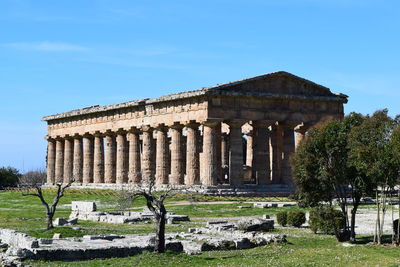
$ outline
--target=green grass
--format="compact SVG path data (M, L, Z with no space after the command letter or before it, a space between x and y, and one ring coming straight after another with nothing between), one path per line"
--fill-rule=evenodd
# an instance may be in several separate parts
M297 237L288 237L289 244L274 244L262 247L252 249L237 251L217 251L205 252L200 255L190 256L184 254L168 253L160 255L151 253L146 253L126 258L121 258L72 262L28 262L33 266L83 266L87 267L102 266L210 266L227 266L231 267L242 266L398 266L400 263L400 248L386 247L380 246L357 245L350 247L345 247L339 243L331 236L310 234L306 229L290 229L291 234Z

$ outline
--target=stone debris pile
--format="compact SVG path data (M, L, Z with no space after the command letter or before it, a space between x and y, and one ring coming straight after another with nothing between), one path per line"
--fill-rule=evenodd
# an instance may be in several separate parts
M17 256L21 259L67 260L81 260L99 258L124 257L139 254L146 251L154 251L155 238L154 234L110 235L88 235L78 238L38 239L11 230L0 229L0 237L1 243L7 244L8 248L5 254L9 257ZM203 252L201 251L246 249L269 244L273 242L283 243L286 242L285 235L267 233L273 229L274 221L270 219L244 219L233 223L225 221L215 222L208 222L205 227L190 229L186 232L171 234L166 234L166 249L178 252L184 252L191 255Z
M103 212L97 211L97 207L95 202L83 201L72 201L71 208L70 220L74 219L85 220L96 222L117 223L126 223L149 222L154 220L154 214L147 210L142 212L125 211L123 212ZM189 217L185 215L178 215L171 213L167 213L167 223L172 224L179 221L190 221Z

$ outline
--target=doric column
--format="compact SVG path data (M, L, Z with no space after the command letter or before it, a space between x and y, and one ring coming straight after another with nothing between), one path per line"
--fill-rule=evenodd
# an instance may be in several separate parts
M229 164L229 150L228 141L228 137L227 133L222 133L221 136L221 163L222 167L227 167Z
M168 184L168 176L169 172L168 163L168 141L167 134L168 128L163 125L165 124L161 124L160 126L156 128L157 132L156 147L156 178L155 182L157 185L164 184Z
M83 150L82 137L75 134L74 139L74 146L73 165L73 179L74 177L76 183L82 183L83 176L82 172L83 170Z
M253 132L252 130L247 133L246 134L246 165L251 167L253 162Z
M142 181L144 184L148 184L153 178L154 180L154 174L155 172L153 168L154 165L152 161L153 160L152 153L152 148L154 144L152 135L153 129L149 126L143 126L142 129L143 133L142 134L142 143L143 148L142 155L142 162L141 166L142 174Z
M242 131L241 127L244 123L244 121L232 121L228 122L230 129L229 138L230 138L229 161L229 177L230 185L235 186L240 186L243 182L243 150Z
M131 183L135 184L139 183L141 179L140 166L140 151L139 134L139 130L137 129L133 129L128 133L129 149L129 159L128 178L128 182Z
M191 185L199 183L199 160L198 145L199 133L198 128L200 124L192 123L186 125L187 142L186 149L186 168L185 185Z
M60 138L57 138L56 141L56 148L55 167L55 183L63 183L63 175L64 155L64 140Z
M183 126L179 124L174 124L171 128L171 173L169 177L169 184L174 185L176 185L183 184L184 180L183 166L182 143L182 130Z
M93 181L93 137L90 135L86 134L83 138L83 183L85 184L94 182Z
M200 178L201 184L208 186L217 184L217 160L216 137L216 126L221 124L219 122L215 122L207 121L202 123L203 125L203 148L202 163L201 165L203 169L202 171L202 175Z
M47 184L49 185L53 185L55 182L55 159L56 151L55 153L56 147L55 140L51 138L47 138L48 143L47 154Z
M283 130L282 125L278 124L273 124L275 125L272 125L271 137L272 157L272 183L277 184L282 183L282 164L283 142Z
M127 183L127 174L126 153L127 146L126 141L126 133L121 131L117 132L116 141L116 147L117 145L116 154L116 183L119 184Z
M299 145L305 137L305 135L309 127L303 123L295 127L295 147L296 151Z
M291 185L292 184L293 184L291 167L290 160L291 155L295 152L294 130L295 124L292 124L288 123L283 125L283 148L282 169L282 177L283 183Z
M224 182L222 168L222 154L221 150L222 142L221 138L222 132L222 123L219 123L215 128L216 150L217 156L216 154L217 166L217 182L218 184L222 184Z
M116 181L116 151L116 144L115 137L114 133L108 132L107 133L105 139L105 183L115 183Z
M66 137L64 141L64 159L63 178L64 176L63 182L66 183L67 183L72 180L73 172L73 139L69 138L71 137Z
M256 180L257 184L267 184L271 182L270 171L270 161L269 150L270 136L270 132L268 128L272 123L260 121L253 121L252 125L253 127L253 157L252 170L253 176Z
M104 146L103 135L99 133L95 133L94 144L94 166L93 177L94 183L104 183Z

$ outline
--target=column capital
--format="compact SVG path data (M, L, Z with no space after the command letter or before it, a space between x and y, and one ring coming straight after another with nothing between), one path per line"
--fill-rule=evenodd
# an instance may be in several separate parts
M115 136L115 132L110 129L107 129L104 134L106 136Z
M271 126L275 124L275 121L264 121L258 120L260 121L253 121L251 122L251 126L259 128L269 128L267 127Z
M311 126L310 124L304 123L300 123L302 124L298 124L297 127L296 125L294 129L296 132L304 134Z
M184 128L184 125L178 122L175 122L171 125L169 125L169 128L173 129L180 130Z
M47 135L43 138L49 142L53 142L56 140L50 136Z
M245 120L231 120L227 121L223 121L231 127L240 127L244 125L247 121Z
M63 141L64 139L64 138L58 135L53 139L56 141Z
M197 129L200 125L201 124L195 121L191 120L191 121L185 124L185 127L190 128L195 128Z
M139 133L140 131L140 129L136 127L132 126L128 131L128 133Z
M71 137L74 139L81 139L82 137L82 135L80 135L77 133L76 133Z
M81 136L84 138L93 138L93 135L88 132L85 133Z
M122 128L119 128L116 132L117 135L122 135L127 133L127 131Z
M155 127L154 130L155 130L159 131L164 132L168 131L169 128L163 123L161 123Z
M214 127L221 123L222 121L223 120L215 119L209 119L202 121L201 124L202 125L210 127Z
M149 125L142 125L141 128L142 131L145 132L151 132L155 129Z
M105 135L99 131L97 131L92 135L95 137L102 137Z

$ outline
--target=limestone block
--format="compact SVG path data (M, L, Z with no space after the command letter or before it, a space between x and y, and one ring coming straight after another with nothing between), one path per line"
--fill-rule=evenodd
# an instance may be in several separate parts
M86 212L91 212L96 211L97 208L95 202L85 201L72 201L71 204L71 208L73 211Z
M57 218L53 221L53 225L56 226L60 226L67 225L69 223L66 219L62 218Z

